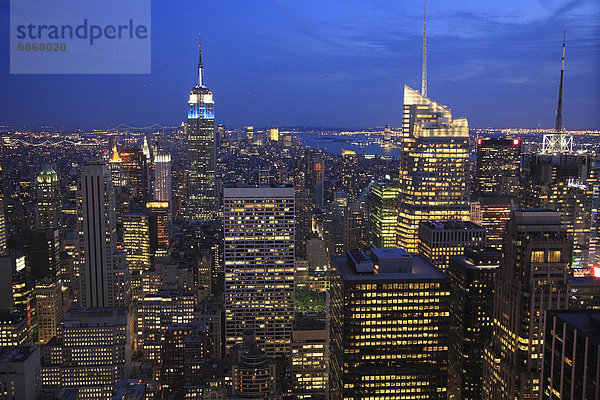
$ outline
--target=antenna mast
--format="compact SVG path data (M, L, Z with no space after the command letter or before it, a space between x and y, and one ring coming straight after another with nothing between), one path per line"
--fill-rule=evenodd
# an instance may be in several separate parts
M422 73L422 81L421 94L427 98L427 66L426 43L426 18L427 0L425 0L425 7L424 22L423 45L423 50Z
M201 36L199 32L199 45L198 43L199 50L199 54L198 73L198 86L202 87L204 86L203 71L201 48Z
M556 133L561 133L562 127L562 105L563 83L564 70L565 54L565 46L566 32L565 30L563 37L562 55L561 70L560 78L559 95L557 111L556 122Z

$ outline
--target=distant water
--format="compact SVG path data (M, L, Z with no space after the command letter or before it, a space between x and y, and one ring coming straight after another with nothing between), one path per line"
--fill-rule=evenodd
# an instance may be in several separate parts
M342 150L352 150L359 154L385 156L392 156L398 158L401 156L401 148L389 148L380 146L376 141L381 139L381 136L353 135L349 136L345 135L321 135L317 133L298 133L295 136L301 139L304 146L308 146L314 148L322 148L327 152L332 154L341 155Z

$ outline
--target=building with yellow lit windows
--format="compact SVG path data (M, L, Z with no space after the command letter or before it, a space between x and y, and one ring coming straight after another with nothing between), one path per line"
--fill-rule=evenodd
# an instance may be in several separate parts
M227 349L241 342L243 330L254 329L259 348L263 349L268 356L289 356L294 314L295 224L294 204L295 192L291 185L239 185L224 187L224 255L225 277L225 330Z
M396 229L398 213L398 206L399 188L391 182L383 181L373 181L369 188L368 202L369 212L369 240L371 247L380 248L396 247Z
M59 181L58 176L52 167L46 166L37 177L36 182L36 193L37 197L36 212L36 229L57 229L61 228L61 222L60 218L61 212L61 199L59 189Z
M153 266L154 251L156 247L157 231L156 216L149 213L141 212L134 212L130 213L124 213L122 217L123 227L123 240L126 253L126 257L129 269L132 274L136 274L149 269Z
M399 182L400 186L397 234L397 245L411 253L417 252L419 222L426 220L446 220L450 219L469 220L470 209L469 204L469 147L468 142L469 130L466 118L453 118L450 109L424 96L417 91L405 85L404 92L402 155Z
M146 295L141 302L138 309L138 338L141 342L141 349L145 360L150 363L160 363L161 350L164 340L164 336L168 326L172 324L183 324L193 322L194 316L194 309L195 299L192 293L177 289L163 290Z
M292 389L297 399L326 399L326 394L328 377L327 372L328 356L326 323L324 315L320 316L314 316L307 315L303 316L298 316L294 322L294 328L292 336L291 353L291 366L290 370L292 385Z
M60 388L77 388L78 399L112 399L113 391L116 382L129 378L131 362L130 347L130 328L127 308L87 308L73 307L65 313L64 320L60 323L57 336L46 345L42 360L41 373L41 385L43 389Z
M417 255L412 256L401 248L372 249L370 254L360 251L348 252L347 257L334 257L330 292L329 369L329 395L332 400L355 399L447 399L449 312L449 278L421 256Z
M437 268L445 272L448 268L451 256L459 256L463 254L466 247L472 247L479 248L485 246L486 232L484 228L468 221L454 220L447 221L422 221L419 225L419 240L418 249L419 253L428 259Z
M492 400L538 399L540 390L540 375L546 310L560 310L569 308L568 282L573 243L568 234L566 225L562 224L560 212L549 210L531 209L512 211L510 222L505 233L501 261L496 273L494 294L493 331L490 344L484 353L483 388L483 399Z

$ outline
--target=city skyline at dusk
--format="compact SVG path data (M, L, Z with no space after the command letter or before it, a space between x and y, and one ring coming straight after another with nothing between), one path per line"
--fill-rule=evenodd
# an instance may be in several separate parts
M348 4L267 2L254 5L227 3L194 7L182 2L152 4L152 73L148 75L10 75L7 62L3 63L0 87L5 105L0 113L1 124L15 126L111 127L123 123L136 126L177 125L185 119L186 93L196 79L194 67L198 32L202 33L207 85L215 92L215 119L229 126L257 125L352 127L401 126L403 85L420 87L423 6L421 2L395 5L357 1ZM600 8L593 0L568 2L546 1L521 3L463 2L451 5L431 0L428 6L428 64L429 96L452 107L453 115L468 117L470 127L548 128L553 126L557 100L562 36L566 30L567 44L563 120L565 129L598 129L600 117L595 111L600 105L600 79L596 66L600 60L599 22ZM8 1L0 5L3 60L8 60Z

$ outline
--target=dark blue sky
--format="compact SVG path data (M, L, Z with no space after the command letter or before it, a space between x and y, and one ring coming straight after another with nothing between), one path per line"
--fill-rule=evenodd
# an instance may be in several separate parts
M152 6L152 75L10 75L8 53L9 0L0 0L0 125L33 125L46 124L97 127L114 126L122 122L131 125L178 124L186 118L188 92L196 82L197 34L202 33L206 84L213 90L217 122L232 126L304 125L311 126L368 127L386 124L400 126L403 84L420 89L423 1L311 1L228 1L154 0ZM552 127L554 123L560 68L562 31L567 30L567 42L563 126L568 129L600 129L600 2L596 0L477 0L455 1L429 0L428 5L428 53L429 97L451 107L455 116L467 116L471 127Z

